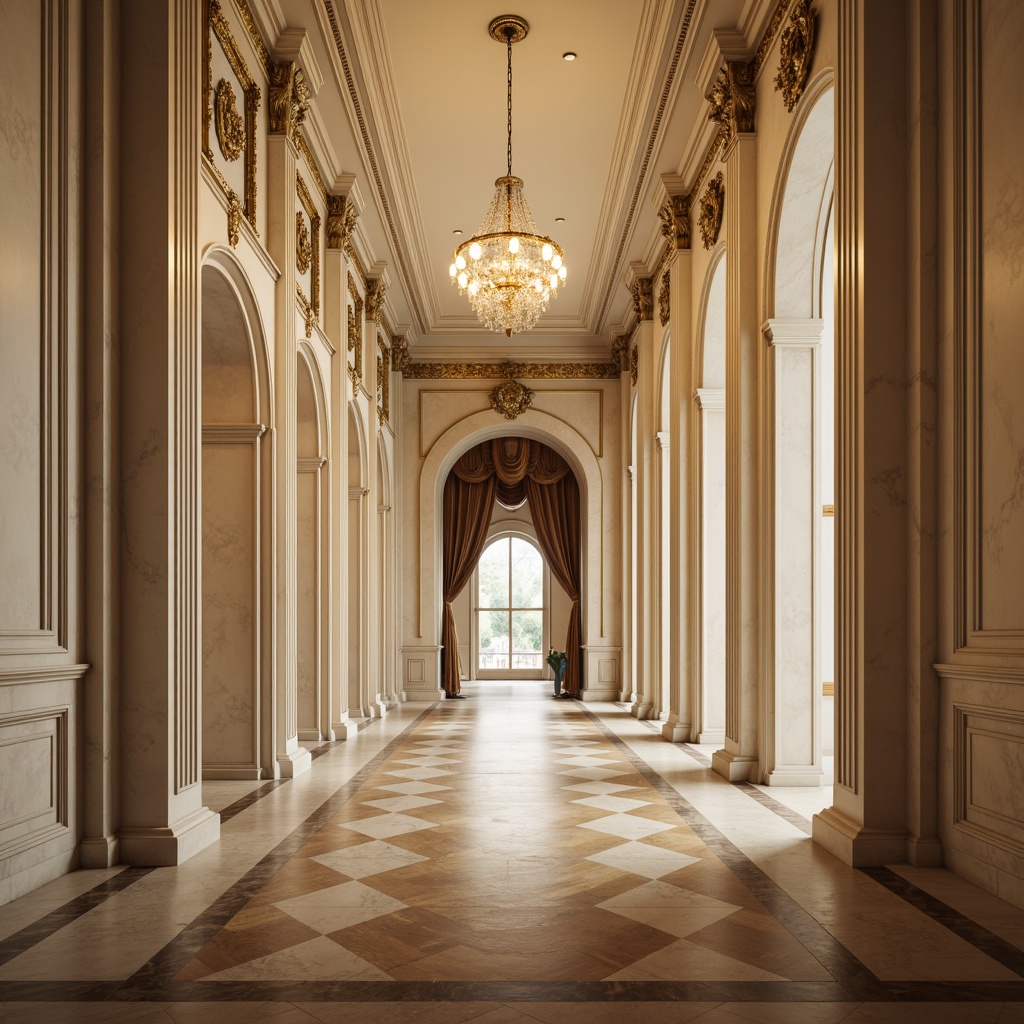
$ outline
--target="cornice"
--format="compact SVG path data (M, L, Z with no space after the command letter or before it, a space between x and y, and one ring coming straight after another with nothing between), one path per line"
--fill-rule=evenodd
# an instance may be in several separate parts
M402 370L403 378L415 380L457 379L466 380L541 379L552 380L617 380L620 372L617 363L590 362L586 363L563 362L559 363L521 362L409 362Z

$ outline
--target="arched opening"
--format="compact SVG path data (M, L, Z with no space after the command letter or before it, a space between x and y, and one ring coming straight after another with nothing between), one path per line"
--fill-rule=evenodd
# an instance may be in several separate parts
M330 735L327 667L329 663L328 635L329 579L329 490L325 477L326 453L329 449L322 389L318 371L312 353L300 350L297 369L297 477L296 486L297 526L296 553L297 667L297 727L299 740L321 741Z
M367 510L368 494L364 435L360 418L354 404L350 402L348 408L348 576L347 585L348 629L348 652L347 663L348 697L350 713L358 717L370 717L369 681L366 677L368 664L367 653L368 638L366 634L368 618L365 600L365 579L370 567L367 563L367 543L368 525Z
M793 126L770 223L775 222L768 279L764 408L765 466L765 597L763 613L765 731L760 758L763 781L772 785L816 786L827 780L823 759L823 701L833 678L831 609L834 579L831 566L833 405L832 364L832 230L834 90L829 72L810 85Z
M265 773L275 776L270 708L272 597L270 585L272 479L266 418L270 416L267 364L256 319L248 312L244 278L229 257L216 255L202 270L202 375L201 398L202 440L202 698L203 770L204 779L258 779Z
M697 528L699 549L698 616L696 671L697 683L694 688L694 738L696 742L719 745L725 743L726 667L726 418L725 395L726 335L726 253L721 246L713 256L704 290L699 333L699 357L696 376L698 384L695 394L696 442L699 479Z

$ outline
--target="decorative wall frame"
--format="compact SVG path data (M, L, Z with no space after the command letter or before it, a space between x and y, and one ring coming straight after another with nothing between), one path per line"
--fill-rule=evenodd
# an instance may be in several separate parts
M353 301L352 312L354 319L354 326L351 318L349 322L349 340L348 349L353 352L353 363L349 368L349 373L355 389L359 388L362 382L363 348L363 300L353 277L349 273L348 278L349 294Z
M320 306L320 216L302 176L296 173L296 192L309 223L309 235L311 282L309 297L304 294L301 281L296 281L297 294L304 313L306 338L311 337L313 329L319 321ZM302 273L299 256L297 251L297 269ZM303 213L297 212L297 222L303 218ZM297 230L297 250L300 245L299 234Z
M257 237L257 157L256 140L257 118L261 97L261 90L249 71L218 0L207 0L206 21L207 43L205 54L203 97L203 152L228 203L228 233L231 246L237 245L241 215L247 220ZM240 118L243 138L238 137L238 124L227 114L229 89L233 99L233 89L226 80L219 81L216 92L218 115L216 128L222 153L229 162L242 154L228 155L239 143L244 154L244 197L240 199L216 163L210 137L211 124L214 119L215 91L212 84L213 40L215 36L243 91L243 114L234 116Z

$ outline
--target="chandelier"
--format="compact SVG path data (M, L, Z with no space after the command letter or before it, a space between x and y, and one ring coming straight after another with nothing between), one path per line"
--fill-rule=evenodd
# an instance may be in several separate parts
M512 45L526 37L529 23L515 15L503 15L492 20L488 30L493 39L507 44L508 119L507 174L495 181L496 191L478 232L456 249L449 273L461 294L466 294L479 319L489 330L502 331L508 336L533 327L566 277L563 251L553 240L539 233L523 195L523 180L512 175Z

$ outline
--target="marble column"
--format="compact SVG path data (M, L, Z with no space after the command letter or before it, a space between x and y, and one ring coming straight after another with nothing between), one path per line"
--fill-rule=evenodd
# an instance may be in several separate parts
M670 571L668 627L669 631L669 704L661 735L671 743L691 740L693 702L691 690L693 677L690 653L694 648L696 625L692 620L690 579L695 569L692 558L692 509L696 482L693 478L691 420L683 397L691 393L693 376L692 253L688 246L677 250L669 257L671 374L669 431L672 441L669 453L671 483L668 517L670 542L667 555Z
M310 769L310 752L300 745L297 734L297 615L296 611L297 575L297 509L295 468L297 461L297 312L295 292L296 276L297 148L293 140L291 118L285 118L283 123L273 125L267 139L268 251L282 272L275 285L275 337L273 361L275 429L275 591L276 595L274 737L278 770L282 777L292 777Z
M723 388L699 388L695 392L699 460L696 475L699 481L699 516L697 569L693 575L700 589L696 644L698 664L695 674L697 681L693 721L694 741L700 743L725 743L726 677L725 480L725 392Z
M200 89L178 88L180 82L200 82L203 30L200 5L184 0L155 0L148 4L120 5L120 158L119 307L121 336L119 452L121 513L120 606L120 861L132 865L172 865L180 863L219 839L220 818L202 804L200 706L200 403L199 268L198 221Z
M726 738L724 747L713 755L713 769L731 781L751 780L758 774L759 648L759 445L758 383L761 342L758 308L757 138L753 132L734 133L722 157L726 167L725 214L727 259L726 277Z
M327 718L332 739L346 739L355 732L349 719L347 668L348 625L348 436L349 422L348 403L350 388L347 353L348 338L347 297L348 262L343 248L348 236L342 229L346 197L332 195L329 199L327 242L324 264L323 306L324 312L324 330L334 349L331 358L329 406L331 419L330 445L327 468L329 473L330 545L329 566L330 580L328 696ZM332 215L342 219L340 224L331 220Z
M670 453L672 446L669 431L656 431L655 436L655 487L652 531L656 539L657 556L652 567L657 636L656 638L652 716L663 721L667 720L670 701L669 686L673 647L671 589L672 570L670 524L670 496L672 487Z
M635 553L636 604L635 613L636 631L633 638L636 675L634 682L635 698L630 710L634 717L645 719L651 716L654 706L657 637L656 546L654 504L657 492L655 486L656 462L654 453L655 435L654 421L656 360L654 326L650 307L645 307L646 318L641 320L633 333L632 344L637 371L636 396L637 462L632 473L636 492Z
M815 577L821 530L820 486L821 454L817 428L821 398L821 338L823 323L820 319L770 319L763 327L766 345L763 384L763 507L765 579L761 634L764 663L762 686L761 765L766 785L818 786L822 780L820 731L821 695L820 607Z
M834 804L813 819L813 839L850 865L863 866L905 861L907 854L907 493L907 410L908 392L906 187L908 135L906 7L887 8L863 0L843 0L839 3L835 194L837 261L836 348L836 667L835 690L836 738Z

